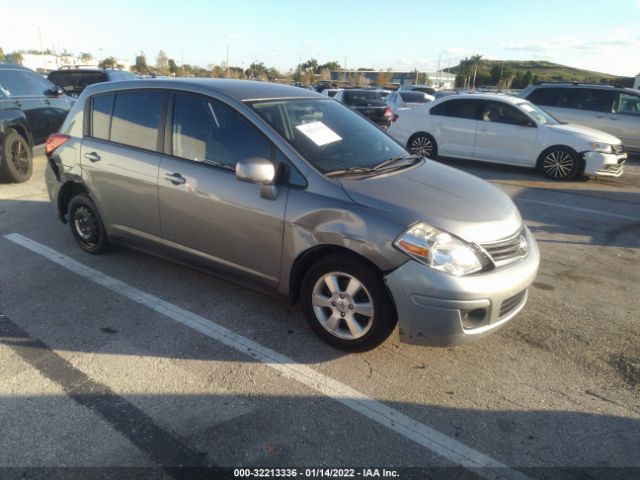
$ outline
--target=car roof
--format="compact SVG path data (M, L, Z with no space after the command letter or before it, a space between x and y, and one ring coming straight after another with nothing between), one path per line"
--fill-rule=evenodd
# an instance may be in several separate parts
M530 85L530 87L537 88L583 88L602 89L616 91L625 91L638 93L638 91L632 88L609 84L586 83L572 82L550 82L548 83L534 83Z
M26 67L16 64L14 64L0 63L0 69L16 69L28 71L34 71Z
M496 93L459 93L457 94L446 95L436 99L440 104L440 101L447 101L464 98L464 99L485 100L494 100L512 104L530 103L522 98L509 95L502 94Z
M283 98L327 98L314 91L303 89L299 87L258 81L225 79L195 78L157 79L141 79L95 84L86 88L87 94L101 93L111 91L129 89L160 88L184 90L192 90L200 92L208 91L212 93L229 96L239 101L263 100Z

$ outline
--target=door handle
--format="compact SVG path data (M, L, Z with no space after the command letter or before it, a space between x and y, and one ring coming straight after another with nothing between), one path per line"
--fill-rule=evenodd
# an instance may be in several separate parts
M20 107L21 107L22 103L19 101L17 100L13 102L15 106Z
M178 185L186 183L186 180L181 174L177 173L164 173L164 178L169 181L175 185Z
M92 162L96 162L100 160L102 158L95 152L89 152L91 153L86 153L85 152L84 157Z
M610 120L616 121L618 118L619 117L610 117Z
M50 105L51 103L48 99L44 99L43 101L46 105Z

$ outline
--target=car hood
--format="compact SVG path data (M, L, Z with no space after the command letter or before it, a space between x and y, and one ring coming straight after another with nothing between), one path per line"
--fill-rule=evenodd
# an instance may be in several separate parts
M548 126L552 131L560 133L578 135L589 141L604 143L615 145L622 143L621 140L614 136L596 129L591 128L576 124L561 124L559 125L550 125Z
M505 193L479 178L433 161L428 160L419 166L372 177L345 177L340 180L345 191L354 202L367 207L387 211L406 220L407 226L418 221L424 221L437 228L445 230L469 242L483 243L498 240L512 235L522 226L522 219L515 205Z

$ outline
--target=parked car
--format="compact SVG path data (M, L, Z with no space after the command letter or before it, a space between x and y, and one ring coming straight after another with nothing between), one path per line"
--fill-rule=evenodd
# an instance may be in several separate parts
M620 176L623 172L623 165L627 156L619 139L606 133L578 125L562 124L540 108L521 98L498 94L462 94L443 97L421 107L402 111L387 132L414 154L431 158L438 156L453 157L522 166L535 167L547 177L556 180L569 180L581 173L600 176Z
M539 106L552 115L562 121L588 126L603 131L620 138L626 150L640 154L640 94L637 90L601 84L563 83L536 83L529 86L518 95Z
M101 82L131 80L138 78L132 73L116 69L92 67L72 66L74 67L64 67L49 73L48 78L51 82L63 89L66 94L73 97L77 97L88 85Z
M48 166L45 177L52 204L82 251L102 254L111 242L126 244L228 277L246 285L284 295L299 302L313 332L335 347L355 352L380 345L399 321L401 340L418 344L458 344L476 340L507 324L523 307L539 265L537 244L508 196L485 181L446 166L412 156L371 122L323 95L293 87L261 82L203 79L179 79L95 84L84 90L60 131L47 140Z
M433 87L426 85L422 85L409 84L403 85L397 91L417 91L434 96L437 90Z
M319 93L320 93L326 89L337 89L339 85L335 82L325 80L314 83L312 86L315 91Z
M431 95L416 91L401 91L397 92L393 92L389 94L386 100L387 105L391 108L392 114L395 114L400 108L414 108L434 100L436 99Z
M335 97L336 93L341 89L325 89L321 91L322 95L324 95L328 96L332 98Z
M43 144L49 134L58 130L71 106L71 102L60 89L32 70L16 65L0 64L0 181L16 183L28 181L32 174L32 153L34 145Z
M333 99L345 105L363 115L383 129L387 129L391 123L392 112L378 93L372 90L360 89L346 89L337 92Z

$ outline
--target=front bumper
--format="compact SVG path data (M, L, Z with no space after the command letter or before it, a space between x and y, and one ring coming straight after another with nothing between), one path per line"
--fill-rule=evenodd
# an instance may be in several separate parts
M385 276L385 282L394 299L398 315L401 341L412 344L442 346L463 344L480 339L508 323L525 305L527 298L527 289L536 277L540 259L537 244L530 231L525 226L524 230L528 243L528 252L526 256L509 264L491 271L467 276L457 277L440 272L412 260Z
M584 173L587 175L600 176L619 177L623 172L623 166L627 158L627 153L622 153L618 154L612 153L609 154L589 151L584 153L585 165L585 169Z

